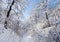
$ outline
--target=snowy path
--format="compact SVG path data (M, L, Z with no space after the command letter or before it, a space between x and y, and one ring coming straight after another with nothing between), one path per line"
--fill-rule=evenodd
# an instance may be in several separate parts
M19 36L12 31L10 30L5 30L5 32L0 35L0 42L20 42L20 40Z

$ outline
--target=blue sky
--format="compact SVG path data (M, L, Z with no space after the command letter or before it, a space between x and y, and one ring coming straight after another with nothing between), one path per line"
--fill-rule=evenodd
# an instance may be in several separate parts
M48 5L49 8L53 8L56 7L57 0L50 0L49 4Z
M24 13L24 15L25 17L23 18L27 19L30 15L30 13L34 7L34 4L35 2L38 3L42 0L30 0L30 5L28 6L27 7ZM50 0L49 4L48 5L49 8L53 8L57 5L54 4L56 4L56 0Z
M25 19L27 19L28 18L30 14L32 9L34 8L34 3L36 2L37 3L41 0L32 0L34 1L30 0L30 5L28 6L27 7L24 13Z

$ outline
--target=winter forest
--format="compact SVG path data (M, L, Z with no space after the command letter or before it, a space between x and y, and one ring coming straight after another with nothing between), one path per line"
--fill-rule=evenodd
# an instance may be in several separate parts
M60 0L0 0L0 42L60 42Z

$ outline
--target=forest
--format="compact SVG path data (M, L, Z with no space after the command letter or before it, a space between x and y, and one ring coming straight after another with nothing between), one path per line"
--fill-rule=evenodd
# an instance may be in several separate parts
M0 42L60 42L60 0L0 0Z

